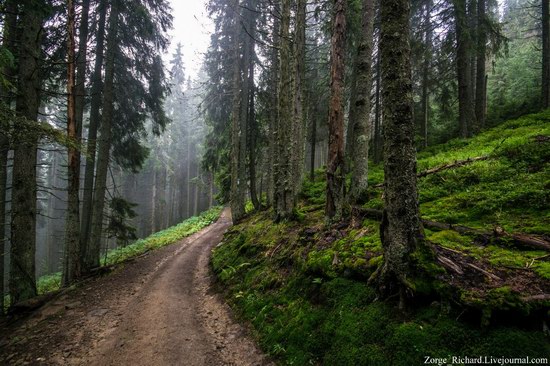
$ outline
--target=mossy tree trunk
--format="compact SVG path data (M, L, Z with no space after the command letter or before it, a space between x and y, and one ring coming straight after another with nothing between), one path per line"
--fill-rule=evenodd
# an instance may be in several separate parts
M12 302L16 303L36 296L35 265L36 235L36 170L38 137L33 129L22 126L19 130L21 134L14 148L12 185L11 260L9 285ZM42 35L42 26L45 19L46 4L42 1L34 0L25 0L19 2L21 12L20 27L18 69L18 94L16 100L16 113L27 120L27 124L37 120L40 101L40 91L41 87L40 70Z
M380 44L384 108L384 142L385 208L381 228L381 237L384 255L384 262L379 273L379 290L384 297L398 292L404 300L404 290L413 275L413 253L423 246L423 233L419 216L419 209L416 182L416 160L414 142L414 128L410 52L409 21L410 3L406 0L384 0L381 4L381 40Z
M244 147L241 142L243 137L246 137L246 131L241 129L242 125L241 104L246 102L242 100L241 90L243 85L241 71L241 48L240 35L241 31L240 14L240 0L233 1L233 48L233 94L231 124L231 185L230 196L232 216L233 223L237 223L245 216L245 184L246 178L243 174L245 161L240 159L245 156L246 150L242 151Z
M330 84L331 93L329 105L329 139L327 173L326 201L325 214L328 221L336 221L340 219L342 215L344 186L344 178L343 174L344 166L344 118L343 97L344 93L345 53L346 11L346 0L334 0L331 46L331 61Z
M292 86L292 72L290 52L290 27L291 7L290 0L282 0L281 11L280 59L278 99L278 107L279 111L277 133L277 160L275 172L275 213L277 221L292 218L294 206L292 168L292 154L293 150L292 145L292 97L293 93Z
M370 132L370 119L371 105L370 100L372 85L372 61L373 39L374 9L374 0L363 0L362 5L362 15L363 13L361 33L357 56L357 93L356 98L353 102L355 105L355 113L356 119L353 125L353 141L351 147L352 166L351 173L352 173L350 190L348 199L352 205L361 197L365 195L368 185L367 181L368 177L368 159Z
M8 137L4 132L0 131L0 314L4 314L4 283L6 239L6 204L8 157L10 145ZM5 10L3 36L3 47L14 54L15 51L15 39L17 20L17 3L13 0L8 0L5 4ZM0 86L0 95L2 98L3 108L9 108L14 95L7 88ZM6 64L2 71L3 76L11 82L14 72L13 68Z

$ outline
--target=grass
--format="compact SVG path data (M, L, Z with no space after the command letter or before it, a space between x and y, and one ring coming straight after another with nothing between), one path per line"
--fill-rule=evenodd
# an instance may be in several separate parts
M324 171L317 170L315 180L304 183L298 206L300 221L273 223L269 211L253 214L227 234L223 245L216 248L211 263L223 287L229 302L240 317L251 324L261 347L281 365L323 364L328 365L415 365L424 363L424 356L447 358L452 356L543 357L550 355L550 343L538 323L536 331L524 324L486 323L480 309L514 310L519 296L506 286L490 290L479 310L456 303L462 300L469 306L480 298L478 293L463 291L458 299L447 285L436 280L428 284L414 282L419 294L423 287L436 289L436 295L403 313L397 311L393 303L377 301L375 292L366 282L383 261L378 222L366 219L353 229L338 230L324 228L323 207L325 200ZM422 216L428 219L489 230L499 226L510 232L550 235L550 143L540 141L536 136L550 136L550 111L506 122L471 139L457 139L428 149L418 154L418 171L459 160L486 155L491 158L420 179L418 185ZM543 279L550 279L550 262L537 260L546 253L490 244L484 247L473 244L472 238L450 231L426 231L428 240L498 267L530 268ZM371 188L365 207L380 209L384 206L380 189ZM371 187L384 181L382 165L370 165L369 182ZM425 267L437 276L440 267L430 263Z
M173 243L197 232L216 221L221 213L222 207L218 206L204 212L198 216L194 216L189 218L177 225L155 233L146 238L138 240L131 245L110 250L102 261L102 265L110 265L120 263L128 259L142 254L146 252L160 248Z
M177 225L155 233L146 238L137 240L137 241L127 246L109 250L106 255L101 261L102 266L117 264L121 263L129 259L140 255L152 250L158 249L176 242L199 231L217 220L223 208L220 206L216 206L202 213L198 216L194 216L187 219ZM59 290L61 286L61 272L41 276L37 281L37 292L40 295ZM7 309L10 303L10 296L5 294L4 303Z

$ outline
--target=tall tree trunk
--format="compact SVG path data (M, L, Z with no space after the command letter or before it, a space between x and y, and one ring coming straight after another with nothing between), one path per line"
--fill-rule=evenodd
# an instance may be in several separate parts
M466 0L453 0L454 6L456 34L457 48L456 65L458 85L459 113L459 125L461 137L469 137L474 117L473 99L471 92L471 79L470 56L471 52L470 39L466 14Z
M422 82L421 111L422 115L421 124L422 146L424 149L428 147L428 139L430 103L429 87L430 77L429 79L431 69L433 46L432 47L433 35L433 30L431 22L431 12L433 4L431 0L427 0L425 5L424 26L425 30L424 37L424 58L422 68Z
M192 148L192 138L189 131L187 135L188 140L187 145L187 167L186 165L187 173L187 185L186 189L187 189L186 195L187 200L186 205L186 216L191 218L192 214L192 201L191 190L192 180L191 182L192 176L191 171L192 153L193 149Z
M331 46L331 69L330 78L331 98L329 104L329 146L327 170L327 181L325 214L328 220L332 221L340 219L342 215L344 176L343 177L344 160L344 112L343 105L344 83L344 73L346 18L346 0L334 0L333 18Z
M487 24L486 13L486 4L485 0L478 0L477 7L478 5L477 12L478 19L477 26L477 52L476 85L475 111L478 129L484 128L485 124L485 120L487 92L485 78L486 80L486 54L487 32L486 28Z
M257 135L257 124L255 110L254 64L251 62L249 66L249 70L248 81L250 84L249 107L248 114L248 133L249 133L247 146L249 155L248 158L249 166L250 190L250 197L255 210L261 210L261 205L260 198L258 198L256 182L257 180L256 169L257 159L256 155Z
M478 128L475 113L476 80L476 67L477 69L476 59L477 53L475 52L477 45L477 0L467 0L467 10L468 28L467 30L469 38L470 49L469 50L469 65L470 94L472 101L472 122L469 131L470 134L474 133Z
M376 78L375 101L375 120L374 129L375 127L374 136L374 163L377 164L382 160L383 145L382 141L381 100L381 88L380 51L378 51L376 66Z
M210 209L213 205L213 199L214 193L213 195L214 185L214 174L211 172L209 172L209 185L208 204L208 208Z
M80 165L79 152L77 146L69 146L67 158L68 164L68 202L66 218L66 228L63 272L62 281L62 285L65 287L71 284L74 280L80 276L80 263L79 259L80 255L79 230L79 196L80 174ZM77 129L76 112L76 88L75 71L75 5L73 0L67 0L68 14L68 29L67 50L68 59L67 66L67 137L73 144L79 141Z
M194 194L193 213L194 216L197 216L199 212L198 209L199 205L200 191L200 186L198 181L202 180L201 179L200 174L201 173L197 172L197 182L195 185Z
M241 158L243 154L241 140L242 135L246 136L246 132L241 129L242 125L241 104L246 103L242 98L241 90L242 86L240 52L241 46L240 37L241 33L240 14L239 8L241 4L239 0L233 2L233 50L233 79L232 81L233 93L231 123L231 187L230 196L232 216L233 223L236 223L244 217L245 213L245 204L244 177L240 176L244 162Z
M313 106L312 105L313 110L309 119L310 127L310 181L314 182L315 178L315 162L317 139L317 127L318 105L318 100L313 101L310 97L310 101L312 102ZM313 76L313 80L315 80L317 76L317 72L315 69Z
M268 86L269 92L269 97L271 102L269 119L268 160L267 193L267 206L273 206L275 199L275 172L277 161L276 156L277 152L278 120L278 89L277 84L279 76L279 56L278 51L280 39L279 35L280 29L280 21L279 17L280 9L280 0L274 0L273 21L273 46L270 51L271 67L271 81Z
M291 134L292 130L292 73L290 53L291 52L290 37L290 22L291 12L290 0L282 0L281 5L281 23L279 73L279 85L278 90L279 98L279 111L277 133L277 147L275 177L275 216L276 221L288 219L292 217L294 208L293 185L292 175L292 138Z
M550 107L550 6L548 0L541 0L542 12L542 107L545 109Z
M304 168L305 147L304 104L304 93L305 61L306 25L306 0L296 0L296 20L294 42L294 89L293 112L293 125L292 142L293 150L292 159L293 169L292 173L293 181L293 197L296 197L301 188Z
M418 195L416 185L416 160L414 143L413 92L411 76L409 22L410 4L408 0L384 0L381 4L381 42L380 46L382 67L384 112L384 143L385 201L384 217L381 226L381 237L384 255L384 263L379 273L380 292L384 297L399 292L403 306L405 288L414 274L412 254L423 245L423 234L419 216Z
M78 139L82 138L83 119L85 103L85 86L86 78L87 56L87 49L89 30L89 16L90 0L83 0L81 10L79 32L79 41L78 52L76 60L76 75L75 98L75 117ZM80 165L80 155L78 158Z
M37 134L33 131L29 131L16 142L14 148L12 195L12 211L10 271L10 295L14 303L36 296L35 265L36 233L36 190ZM27 119L29 124L37 120L40 101L40 68L39 61L41 57L42 25L45 17L44 10L46 6L41 1L31 0L19 1L21 12L20 25L24 31L20 34L18 81L18 93L16 101L16 111L18 115ZM30 129L20 128L27 131Z
M83 200L80 235L81 265L81 270L86 273L94 266L95 262L94 258L95 256L89 243L92 223L93 199L93 193L95 170L97 140L97 131L99 126L100 112L103 88L102 76L104 53L104 45L107 5L107 0L100 0L99 11L98 27L96 39L97 44L96 48L95 57L94 72L92 78L90 112L87 147L87 160L85 172L83 192Z
M4 278L5 270L6 230L6 207L7 177L8 154L10 147L10 142L7 134L0 130L0 315L4 313L5 276ZM17 3L13 0L7 0L5 4L5 10L3 36L3 47L15 54L15 48L17 17ZM4 104L3 108L10 108L10 106L13 96L7 88L0 86L0 95ZM14 75L14 71L12 67L6 66L1 71L4 76L11 82Z
M158 201L158 171L156 167L157 166L153 166L153 171L152 190L153 192L151 196L151 216L150 220L151 232L155 233L158 229L156 225L158 212L157 213Z
M254 61L255 57L254 53L256 32L256 6L254 1L249 4L250 10L248 16L247 28L248 32L246 36L245 47L249 48L245 55L244 64L248 73L247 80L248 86L247 88L248 96L246 100L247 115L247 127L248 139L247 143L248 157L248 173L250 180L250 198L256 211L261 210L261 196L258 200L258 190L256 184L257 179L256 172L256 165L258 161L256 154L257 144L256 142L258 130L256 118L256 110L255 99L256 87L254 83Z
M99 130L100 136L98 143L97 172L95 181L93 205L91 234L89 244L91 257L89 258L92 268L99 266L103 220L103 213L105 201L105 196L107 188L107 178L109 163L111 146L112 130L111 132L114 108L114 75L115 61L118 45L117 45L119 6L116 0L112 5L109 20L109 33L107 38L105 78L101 125Z
M354 102L356 110L356 120L353 134L354 140L351 151L353 159L352 170L351 187L349 195L349 200L352 205L360 198L365 195L368 185L367 181L368 175L368 157L370 133L370 120L371 104L370 99L372 87L372 62L373 40L374 10L374 0L363 0L362 4L363 10L362 29L360 43L358 48L357 63L357 96Z

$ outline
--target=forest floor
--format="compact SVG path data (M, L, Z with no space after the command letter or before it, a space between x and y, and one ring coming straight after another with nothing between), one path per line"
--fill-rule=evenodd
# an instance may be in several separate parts
M224 233L230 226L230 213L227 208L216 223L174 244L148 254L122 266L109 275L95 278L56 299L29 316L7 325L0 325L0 364L19 365L250 365L267 365L271 363L247 336L247 330L233 320L230 310L223 300L212 288L213 281L208 264L211 251L221 240Z

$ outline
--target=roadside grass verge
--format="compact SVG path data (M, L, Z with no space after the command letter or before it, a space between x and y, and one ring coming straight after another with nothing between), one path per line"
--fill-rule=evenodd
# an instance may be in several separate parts
M118 264L143 254L149 251L158 249L176 242L199 231L215 222L219 217L223 208L219 205L204 212L197 216L190 217L179 224L161 231L155 233L146 238L137 240L137 241L127 246L109 250L106 255L101 260L101 266L108 266ZM42 295L60 290L61 284L61 272L54 273L42 276L37 280L37 289L38 295ZM5 295L4 301L6 311L11 303L9 295Z

